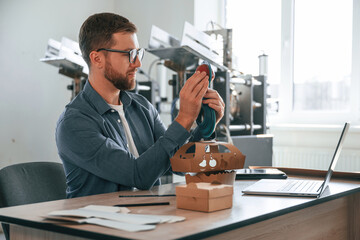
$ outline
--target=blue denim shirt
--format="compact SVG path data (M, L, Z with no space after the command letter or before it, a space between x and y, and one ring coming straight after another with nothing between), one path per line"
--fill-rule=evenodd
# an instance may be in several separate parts
M191 136L194 141L198 138L197 129L191 134L177 122L175 121L166 129L153 105L142 96L131 92L121 91L120 97L133 139L140 156L136 158L130 153L122 124L118 122L119 116L93 88L87 80L84 88L73 101L66 106L57 123L56 132L56 142L59 154L64 166L68 186L67 193L68 198L105 193L128 189L135 187L139 189L149 189L155 184L159 184L159 179L170 167L170 159L179 147L183 145Z

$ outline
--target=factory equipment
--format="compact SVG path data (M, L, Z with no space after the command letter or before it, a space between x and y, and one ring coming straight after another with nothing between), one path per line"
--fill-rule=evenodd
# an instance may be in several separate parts
M181 89L185 82L195 71L200 62L204 60L210 63L216 72L212 87L217 90L226 104L224 116L218 125L216 130L218 139L232 141L247 157L245 167L252 165L272 165L272 136L266 134L267 128L266 123L267 89L267 56L264 54L259 57L259 76L254 76L249 74L245 75L232 67L232 29L222 29L203 32L196 30L190 23L185 23L181 41L172 36L168 33L155 26L152 27L148 51L163 60L166 67L176 72L176 73L169 82L173 89L172 94L173 101L172 106L172 117L174 118L177 114L177 100ZM259 148L263 151L259 153ZM246 145L246 149L242 148Z
M62 37L61 42L51 39L48 40L48 44L45 53L45 57L40 59L41 62L44 62L59 68L59 73L68 77L72 78L72 83L66 87L67 89L72 91L71 100L76 97L76 96L83 88L87 79L89 72L88 66L82 57L81 51L78 43L66 37ZM159 98L159 87L156 82L151 80L150 76L145 73L142 69L138 69L139 73L144 75L148 80L137 84L134 91L144 96L159 110L159 106L160 102Z
M41 62L47 63L59 68L59 73L68 77L72 78L72 84L67 86L68 89L72 91L72 99L80 92L84 85L89 72L88 66L87 65L81 56L81 52L78 43L72 40L65 37L62 37L61 43L53 39L49 39L45 54L45 57L40 59Z

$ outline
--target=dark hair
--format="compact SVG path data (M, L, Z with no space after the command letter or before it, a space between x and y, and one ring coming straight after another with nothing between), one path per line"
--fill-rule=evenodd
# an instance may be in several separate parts
M110 48L113 44L112 36L114 33L123 32L135 33L137 30L136 26L126 18L116 14L110 13L99 13L91 16L83 23L80 29L79 36L79 44L82 54L83 58L89 67L90 69L90 59L89 55L91 52L100 48Z

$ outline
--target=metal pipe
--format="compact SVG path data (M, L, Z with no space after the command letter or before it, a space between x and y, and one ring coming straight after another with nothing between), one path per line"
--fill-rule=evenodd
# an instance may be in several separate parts
M254 124L253 126L253 130L258 130L262 129L262 126L260 125Z
M253 101L253 109L254 109L262 107L262 104L257 102Z
M230 131L237 131L250 130L251 126L249 124L246 124L242 125L230 125L229 128Z
M242 78L231 78L230 81L230 83L234 84L249 85L249 81L246 80Z
M250 130L251 128L250 124L245 124L241 125L230 125L229 128L230 131L239 131ZM257 130L262 129L262 126L260 125L254 124L253 126L253 130Z
M263 83L259 81L254 78L252 78L253 85L257 86L261 86L262 84Z
M259 60L259 75L262 75L267 76L268 72L268 55L267 55L263 53L262 55L258 56Z

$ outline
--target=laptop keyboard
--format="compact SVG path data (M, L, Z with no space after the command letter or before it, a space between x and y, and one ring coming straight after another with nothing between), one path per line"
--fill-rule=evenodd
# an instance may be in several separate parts
M278 191L285 192L315 192L320 188L321 184L321 182L308 181L300 180L289 180L289 181L278 189Z

